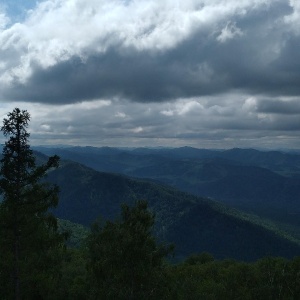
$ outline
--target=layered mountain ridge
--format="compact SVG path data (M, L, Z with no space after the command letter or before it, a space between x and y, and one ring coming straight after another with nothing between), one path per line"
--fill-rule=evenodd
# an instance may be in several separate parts
M63 161L60 168L51 172L47 179L61 187L60 203L55 212L58 217L88 226L99 217L103 219L113 219L117 217L122 203L133 205L136 200L144 199L148 201L150 209L154 211L156 215L155 235L162 241L176 244L176 259L182 259L193 253L198 253L204 251L212 252L218 259L227 257L245 260L253 260L268 255L291 257L300 254L299 241L296 234L293 239L276 225L272 228L272 223L265 222L259 218L254 222L252 218L211 199L189 194L169 186L170 182L162 180L157 174L168 176L170 180L185 178L184 170L191 169L188 175L192 178L193 171L197 166L206 176L201 179L205 182L214 182L216 177L226 178L227 174L235 173L239 170L237 178L243 177L243 168L250 168L253 174L249 173L250 178L255 176L259 179L258 173L264 178L272 175L274 181L283 177L281 174L259 167L248 165L244 166L237 162L228 161L223 158L207 158L201 161L202 170L195 162L195 158L177 158L150 153L152 149L144 149L148 155L142 154L136 149L137 154L128 153L121 149L113 149L113 155L110 149L105 149L106 154L99 154L97 148L88 149L96 152L95 157L79 148L80 151L74 151L76 155L87 160L91 160L97 158L98 162L106 160L107 165L113 160L118 168L131 166L131 172L135 177L131 177L114 173L100 172L81 164L70 161ZM137 170L142 168L150 168L154 175L144 177L150 177L151 181L137 177ZM75 158L70 156L73 152L68 149L68 156L61 152L56 153L65 158ZM181 162L175 168L168 170L167 166L172 167L171 163ZM139 158L151 164L141 166ZM194 177L195 183L199 184L201 177ZM156 174L153 162L157 163L161 162L157 166ZM226 165L230 167L231 173L226 169ZM208 164L212 163L215 164L213 168ZM297 226L292 228L297 231ZM294 175L288 178L294 179ZM121 156L123 160L118 160Z

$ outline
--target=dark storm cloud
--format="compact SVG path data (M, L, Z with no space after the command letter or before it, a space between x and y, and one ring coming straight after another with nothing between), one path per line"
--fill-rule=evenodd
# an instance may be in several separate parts
M239 90L248 93L259 93L269 95L300 95L300 50L300 37L296 33L292 33L285 22L284 17L291 15L293 11L287 1L275 1L268 5L239 14L233 14L230 18L209 26L199 27L174 47L155 52L150 48L141 50L131 46L124 46L120 42L116 42L101 53L91 50L84 60L75 55L64 61L59 61L50 67L43 67L38 63L31 62L31 74L24 82L16 81L8 89L4 89L5 99L50 103L69 103L100 98L123 98L138 102L155 102L168 101L172 99L185 98L223 93L233 90Z
M108 97L124 98L139 102L147 102L166 101L173 98L186 97L197 95L203 95L222 90L217 84L218 78L213 79L207 66L204 61L202 66L194 65L193 61L195 53L188 58L185 52L190 46L186 45L172 53L167 53L157 56L146 53L135 52L124 55L111 50L101 56L95 55L83 62L76 57L45 70L37 66L26 84L15 83L14 88L8 91L5 96L14 100L20 100L50 103L70 103L84 100Z
M300 113L300 103L299 99L295 100L284 101L282 100L274 100L271 99L267 100L261 100L257 102L257 106L256 111L260 113L280 114L295 115L299 115Z
M296 95L300 93L300 68L296 66L300 60L300 53L295 46L300 43L300 38L292 33L288 32L286 26L283 21L284 17L290 15L293 11L286 1L282 1L281 3L275 2L269 9L256 11L252 14L236 18L234 21L243 34L239 38L230 40L220 45L213 44L209 45L208 54L206 58L209 64L217 75L224 78L225 89L241 89L246 93L253 94L258 93L270 95Z

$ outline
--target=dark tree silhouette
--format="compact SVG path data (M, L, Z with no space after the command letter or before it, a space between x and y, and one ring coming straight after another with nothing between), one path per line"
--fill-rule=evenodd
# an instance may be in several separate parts
M20 299L26 296L21 294L21 284L27 285L31 282L32 294L33 297L38 284L33 278L36 270L44 264L43 268L47 270L47 264L45 258L51 249L62 245L64 239L63 235L58 233L56 220L48 210L51 207L55 207L58 203L58 188L55 186L51 186L41 180L51 168L58 167L59 157L57 156L50 157L47 162L43 165L36 166L34 155L28 143L29 134L27 130L30 119L30 115L26 110L22 110L15 108L3 121L3 125L1 129L5 137L9 137L3 148L3 156L1 160L1 172L0 189L3 199L0 205L0 246L2 265L1 279L2 293L4 288L6 298Z
M100 226L99 223L94 225L88 240L88 246L90 258L90 271L92 286L91 291L97 299L102 296L105 299L165 299L162 295L166 286L163 269L164 258L173 250L173 246L167 246L159 245L152 234L152 227L154 223L154 216L148 209L146 201L138 201L134 207L130 207L125 204L122 207L121 221L112 222L107 221L104 226Z

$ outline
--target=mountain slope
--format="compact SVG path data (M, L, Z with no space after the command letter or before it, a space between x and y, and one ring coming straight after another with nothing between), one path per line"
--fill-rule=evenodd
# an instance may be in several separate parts
M120 173L134 177L145 178L164 183L186 192L201 196L213 198L235 207L270 219L276 222L280 222L287 226L295 226L299 229L293 230L300 238L300 155L273 151L266 152L252 149L208 150L186 147L170 149L166 148L158 149L141 148L133 149L99 148L91 147L73 147L65 149L46 149L49 155L57 150L62 157L72 159L100 171Z
M156 214L156 221L155 232L159 239L168 242L174 242L176 246L176 255L178 259L185 257L190 254L205 251L209 251L219 258L229 257L246 260L253 260L266 255L276 255L291 257L300 253L300 247L289 241L262 227L226 213L223 206L209 200L183 193L171 188L142 180L138 180L115 174L100 173L79 164L65 161L60 168L49 173L48 180L59 185L61 190L60 197L60 203L55 212L58 217L85 225L89 225L100 216L105 219L114 219L120 211L121 203L133 204L137 199L144 199L148 201L150 207Z

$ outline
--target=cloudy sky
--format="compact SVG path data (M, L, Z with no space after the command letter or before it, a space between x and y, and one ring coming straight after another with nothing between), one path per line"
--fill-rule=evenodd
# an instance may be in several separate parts
M191 146L203 148L257 147L264 148L300 148L300 0L294 0L71 0L2 0L0 4L0 115L1 119L16 106L29 111L32 117L30 128L32 145L59 144L105 146Z

